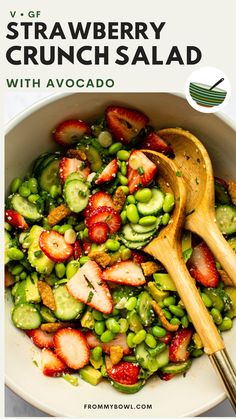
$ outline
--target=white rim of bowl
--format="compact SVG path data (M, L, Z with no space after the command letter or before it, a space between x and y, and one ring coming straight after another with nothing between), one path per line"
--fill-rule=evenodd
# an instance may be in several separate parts
M37 101L32 105L29 106L11 119L5 126L5 134L7 134L17 125L24 119L32 113L45 106L53 102L58 99L62 99L64 97L79 93L79 92L61 92L59 93L53 93ZM7 387L24 400L42 411L56 417L61 415L61 412L51 409L32 397L26 393L11 380L10 377L6 376L5 380ZM227 398L222 388L222 392L212 401L208 402L200 408L188 412L183 416L196 416L205 412L214 407L221 402ZM236 122L230 117L226 115L222 112L218 112L215 116L224 122L236 131ZM180 93L160 92L156 93L164 93L184 99L187 103L187 101L184 95ZM152 94L152 92L142 93L144 92L131 92L129 93ZM122 93L126 94L130 92L112 92L115 93ZM106 92L101 92L102 94L106 94ZM108 94L112 94L109 91ZM87 92L80 92L83 93Z

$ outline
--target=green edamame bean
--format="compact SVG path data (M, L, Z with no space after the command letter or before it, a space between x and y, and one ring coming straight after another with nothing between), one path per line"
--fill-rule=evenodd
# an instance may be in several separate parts
M162 216L161 220L161 224L165 226L169 223L170 217L171 216L167 213L166 213Z
M126 186L122 185L124 186L119 186L118 190L119 189L120 189L125 193L123 194L127 195L129 194L129 190L128 186Z
M191 356L193 356L195 358L199 357L204 353L203 350L199 349L196 349L191 352Z
M170 321L171 324L174 325L180 325L181 322L179 318L175 317L173 317Z
M52 230L59 232L59 230L61 226L57 225L54 225L52 228Z
M134 224L137 224L139 221L139 216L137 208L134 204L129 204L126 209L127 217L130 222Z
M36 178L30 178L28 181L28 186L32 194L37 194L38 192L38 183Z
M108 330L115 334L119 333L120 331L120 326L118 322L117 323L116 319L112 318L108 318L106 321L106 326Z
M27 275L27 274L24 270L20 275L20 279L22 280L26 279Z
M127 203L131 204L135 204L136 202L135 197L132 195L128 195L127 198Z
M130 154L130 152L126 150L122 149L118 151L117 154L117 158L122 161L128 161Z
M224 317L223 321L222 322L219 327L220 331L226 331L231 329L233 325L233 324L232 320L228 317Z
M164 308L163 307L163 312L165 316L167 319L168 320L172 319L172 315L169 310L168 310Z
M115 336L114 333L113 334L110 330L106 330L101 336L100 339L103 343L107 343L113 340Z
M152 334L156 337L160 338L166 336L166 332L167 333L165 329L157 325L156 325L152 327Z
M82 256L79 260L79 262L81 266L85 264L87 262L91 260L88 256Z
M30 201L32 203L36 203L37 201L40 197L40 195L38 194L30 194L28 197L28 201Z
M31 193L31 192L28 186L26 186L27 184L25 181L19 188L19 194L23 197L27 198Z
M170 304L168 308L169 310L169 311L177 317L183 317L185 315L185 311L179 306L171 305Z
M89 239L88 228L85 228L83 231L83 238L85 239Z
M211 300L205 293L201 293L201 297L204 304L207 308L212 307L212 303L213 304Z
M121 258L123 261L126 260L130 259L130 258L132 254L131 250L127 248L126 248L122 250L121 253Z
M80 266L80 262L73 260L69 262L66 267L66 277L68 280L74 276L78 270Z
M104 320L103 319L103 317L102 313L94 309L92 310L92 314L95 320L100 321Z
M12 260L20 260L24 258L24 253L20 250L15 247L11 247L13 248L9 248L7 252L8 257Z
M111 156L112 155L117 154L118 151L122 149L123 146L121 142L115 142L117 143L114 143L109 147L108 152Z
M157 342L153 335L152 335L149 333L148 332L145 339L145 343L148 344L146 345L153 349L157 346Z
M134 310L137 304L137 298L135 297L130 297L125 304L125 308L130 311Z
M122 224L126 224L127 220L127 211L123 210L120 214L122 222Z
M138 202L145 203L149 202L152 197L152 191L148 188L145 188L141 189L135 193L135 198Z
M50 188L50 194L52 198L56 198L57 197L59 193L58 186L56 185L52 185Z
M164 298L163 302L164 306L168 306L167 307L171 305L175 305L176 300L174 296L172 296Z
M23 272L24 268L22 265L18 264L19 265L14 266L11 272L13 275L19 275Z
M136 363L137 361L136 357L132 355L127 355L123 357L123 359L125 362L129 362Z
M122 163L121 161L121 165L120 170L122 175L125 176L126 176L127 172L127 166L125 162L123 161Z
M105 247L109 250L114 252L118 250L120 248L120 244L118 240L116 240L108 239L105 243Z
M134 336L135 338L135 333L131 332L130 332L127 337L127 346L128 344L129 348L133 348L135 347L135 343L133 341Z
M189 320L187 316L188 315L184 315L181 319L182 326L185 328L187 328L189 324Z
M92 358L96 361L97 361L101 358L102 354L102 347L100 346L96 346L98 347L93 348L91 351Z
M96 334L101 335L104 333L105 329L105 322L103 321L96 321L95 324L94 329Z
M12 180L10 188L11 192L12 193L16 193L21 185L22 185L22 180L18 177L16 178L15 178Z
M156 223L157 219L155 216L146 216L139 219L139 224L143 226L148 226Z
M62 278L64 277L66 272L66 268L64 264L65 263L56 263L55 267L55 271L58 278Z
M220 325L222 322L222 317L220 311L216 308L212 308L211 310L211 314L216 325Z
M121 185L126 186L128 185L128 179L125 175L124 177L119 171L117 175L119 180L119 181Z
M67 230L71 229L71 225L69 224L65 224L61 226L60 227L58 231L61 235L65 235L64 234Z
M112 316L116 316L119 315L120 312L119 309L114 307L111 314Z
M170 193L166 193L163 204L163 211L167 213L171 212L174 206L175 202L174 195Z
M141 330L135 334L135 335L132 340L135 345L136 343L136 345L144 341L146 337L147 333L146 330L143 329Z
M166 347L166 344L162 342L158 342L155 348L148 348L148 351L151 356L152 357L156 357L159 353L163 352Z
M124 318L120 318L118 322L120 326L120 333L126 333L129 327L129 325L128 321Z

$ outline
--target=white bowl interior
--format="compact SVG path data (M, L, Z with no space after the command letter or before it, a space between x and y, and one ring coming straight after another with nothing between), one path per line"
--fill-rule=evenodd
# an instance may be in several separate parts
M116 417L131 416L135 413L135 417L195 416L209 409L225 398L222 387L209 361L206 356L196 360L185 378L179 377L169 382L162 382L157 379L152 379L139 393L132 395L121 394L114 390L108 383L104 382L95 388L79 379L79 387L73 387L60 378L53 379L45 377L31 360L38 355L37 349L33 347L27 336L12 325L10 317L10 309L11 303L9 295L6 299L6 371L7 383L11 389L35 406L54 416L72 416L87 417L93 415L101 414L105 417ZM183 98L177 95L161 93L76 93L67 95L56 95L41 102L15 119L9 126L6 138L6 161L5 165L6 179L6 191L13 177L24 175L32 160L42 152L55 148L50 133L57 124L63 120L75 117L87 120L92 120L102 114L106 107L111 104L117 104L140 109L150 117L150 123L158 128L171 127L182 127L191 131L205 144L210 155L216 175L226 178L235 177L235 161L236 151L235 130L232 124L214 115L200 113L191 108ZM131 404L152 404L152 409L125 410L124 407L119 409L91 410L83 405L102 404ZM236 347L235 330L223 334L231 358L236 362Z

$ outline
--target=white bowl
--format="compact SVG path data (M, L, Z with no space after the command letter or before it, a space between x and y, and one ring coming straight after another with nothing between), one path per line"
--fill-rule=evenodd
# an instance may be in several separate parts
M95 388L80 379L78 388L71 386L61 378L48 378L42 374L32 361L33 357L37 357L37 350L32 344L27 336L12 325L10 317L11 302L9 296L6 299L6 381L8 386L21 397L36 407L54 416L71 416L84 418L92 415L117 418L125 416L146 417L164 417L195 416L213 407L225 398L224 391L206 355L194 361L192 366L185 378L179 377L167 382L154 378L138 393L130 396L117 392L105 381ZM234 123L228 119L209 114L200 113L191 108L185 100L178 95L163 93L75 93L54 95L40 102L16 118L8 126L6 138L6 186L7 190L13 177L24 175L31 161L42 152L56 148L50 137L51 130L62 120L75 117L90 120L102 114L107 105L117 104L140 109L150 117L150 123L158 128L171 127L182 127L191 131L205 144L211 157L216 174L225 178L236 177L235 169L236 147L235 134L236 128ZM224 338L231 357L236 364L236 326L232 331L224 333ZM100 404L109 404L110 408L99 409ZM135 406L152 405L151 409ZM132 405L133 409L124 407L128 404ZM95 405L89 409L84 405Z

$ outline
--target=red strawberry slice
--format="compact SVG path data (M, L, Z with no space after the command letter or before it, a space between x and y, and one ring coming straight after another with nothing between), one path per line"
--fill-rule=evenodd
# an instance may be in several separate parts
M106 110L106 121L108 126L115 138L121 141L122 143L127 144L135 137L139 134L139 133L146 125L149 121L148 117L139 111L123 107L115 106L109 106Z
M144 140L141 144L140 147L144 149L148 149L156 151L164 154L169 156L173 156L174 154L173 149L155 132L151 132Z
M102 274L102 278L107 281L135 286L143 285L146 281L141 268L137 263L127 260L129 261L122 261L115 264L105 269Z
M82 251L81 246L79 241L77 241L79 240L75 241L74 246L74 259L79 259L81 257L82 253Z
M173 335L171 332L167 332L165 336L164 337L160 337L159 340L167 345L171 342Z
M190 356L190 352L188 351L188 347L192 337L193 331L190 329L186 328L180 330L175 333L169 347L169 358L171 362L182 362L186 361L189 357Z
M161 372L159 374L160 379L166 381L168 381L175 377L176 374L171 373L167 373Z
M145 262L146 260L147 262L147 256L144 252L136 250L132 250L132 257L131 257L133 261L134 262L140 264Z
M52 350L44 348L43 350L42 348L41 360L42 370L44 375L53 377L60 376L62 373L67 371L67 367L64 362L58 358L54 352Z
M108 224L107 224L104 222L98 222L94 224L89 228L88 233L90 240L95 243L100 244L104 243L107 240L109 233L110 230Z
M104 169L101 173L98 178L95 182L98 185L102 183L111 181L112 179L113 181L116 176L117 171L118 173L118 164L117 159L113 159Z
M84 367L89 362L90 354L89 345L88 347L87 341L84 335L81 331L75 329L67 328L63 328L56 332L54 337L55 351L56 355L70 368L75 369L79 369Z
M50 259L55 262L63 262L73 255L73 246L70 244L66 243L64 236L53 230L49 231L50 230L44 230L40 235L39 240L39 244L40 248L46 255Z
M110 230L111 235L112 234L116 233L119 229L122 223L120 215L112 208L111 207L101 206L103 207L99 207L91 212L90 216L86 219L86 224L89 229L94 223L102 222L107 223L108 226Z
M76 158L72 158L64 157L60 160L59 167L59 175L62 183L64 183L68 176L72 173L76 172L80 174L82 178L87 178L90 172L90 169L85 162Z
M107 373L110 379L111 379L121 384L128 385L132 385L137 383L139 378L140 368L138 365L130 362L126 362L122 361L115 365L112 365L110 358L106 356L105 360Z
M98 310L106 314L110 314L113 308L112 299L109 289L106 284L102 279L102 272L98 264L94 261L87 261L67 283L67 288L69 292L73 297Z
M208 247L205 242L202 242L195 247L194 246L192 255L187 264L190 274L194 278L205 287L217 287L219 284L219 274L216 268L215 260L213 255L211 251Z
M5 288L12 286L15 282L15 278L6 268L5 271L4 282Z
M89 251L90 252L92 244L91 242L84 240L82 242L82 247L85 254L86 255L88 255Z
M46 349L54 348L54 342L53 337L54 339L54 333L49 333L45 332L39 328L35 329L26 331L27 334L32 340L35 345L40 348L48 348Z
M84 121L80 120L76 120L70 119L72 120L67 120L61 123L57 126L53 132L53 137L55 141L59 144L63 146L70 146L75 143L76 143L85 135L89 135L91 134L91 130L90 128Z
M24 229L28 229L29 227L25 220L23 216L16 211L14 210L6 210L5 213L5 221L9 223L11 225L16 228Z
M145 154L138 150L134 150L131 154L129 158L128 165L128 186L131 195L141 186L145 186L149 184L153 179L157 171L157 167Z
M93 334L94 333L90 331L85 334L89 346L91 349L96 347L97 346L101 346L103 351L104 352L108 354L110 353L110 348L113 346L120 346L123 350L123 354L126 355L131 353L131 349L128 347L127 342L126 335L125 333L121 333L117 334L113 340L108 343L103 343Z
M88 204L85 210L84 211L84 215L85 217L89 217L89 216L94 209L104 206L113 208L113 201L111 195L110 196L107 192L101 191L99 191L97 192L91 196L90 196Z

